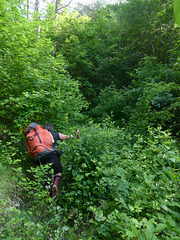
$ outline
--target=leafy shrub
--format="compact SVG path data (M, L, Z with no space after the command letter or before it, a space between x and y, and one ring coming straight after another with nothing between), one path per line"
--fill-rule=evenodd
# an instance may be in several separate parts
M21 142L20 134L9 134L5 143L1 140L1 148L0 165L1 175L0 204L0 220L1 224L0 229L0 238L5 239L58 239L58 237L63 236L66 232L64 228L65 223L61 220L63 219L61 207L56 205L55 201L49 197L48 191L44 189L43 184L46 179L46 177L49 166L32 166L29 170L23 167L25 161L28 161L19 149L20 140ZM26 170L29 172L27 176ZM55 231L59 228L58 232Z
M119 89L116 88L115 85L111 85L100 92L98 99L98 103L99 103L96 107L91 110L90 114L96 122L101 122L103 118L104 119L105 119L109 116L111 116L111 119L118 125L122 127L127 124L128 121L132 114L132 110L134 109L134 105L138 100L138 98L141 93L142 89L140 88Z
M1 35L0 39L2 43L1 49L0 64L1 69L0 76L1 80L0 97L1 101L0 106L0 119L4 125L13 131L17 128L20 132L30 122L35 121L43 123L47 122L47 119L56 125L64 123L67 114L72 122L83 119L80 110L87 107L87 104L79 90L79 83L71 78L66 69L66 64L64 59L61 54L56 54L56 58L52 54L54 47L53 43L45 34L46 23L35 18L34 21L30 21L24 17L24 13L23 9L15 6L19 6L19 2L15 0L11 1L3 1L2 4ZM37 29L41 24L41 32L39 38L37 34Z
M138 135L133 137L125 131L112 128L102 128L99 126L94 126L87 129L83 129L81 136L80 141L64 147L65 155L69 153L66 157L67 161L63 160L65 165L64 181L60 203L64 203L64 209L75 211L76 215L82 214L87 217L90 222L90 227L94 229L95 239L109 239L109 237L117 239L130 239L133 237L139 239L169 239L173 236L174 239L178 239L179 231L178 219L179 217L179 207L178 184L179 174L178 170L179 164L179 153L174 142L167 132L162 132L160 128L156 130L150 129L148 138Z
M138 65L139 66L135 69L135 73L130 73L131 77L136 81L133 81L133 82L136 87L138 86L142 86L143 84L150 83L157 83L162 82L169 83L171 82L178 83L179 79L179 73L178 64L172 61L171 63L167 64L163 64L158 62L156 57L151 57L147 56L143 58L142 58Z
M178 87L176 84L172 83L167 84L163 82L159 83L147 83L138 99L138 101L136 102L134 110L132 110L132 114L130 118L130 125L133 126L136 131L145 131L148 126L156 126L160 125L166 129L171 130L174 134L178 133L178 114L179 102L177 92Z
M50 198L46 189L43 188L42 182L49 168L40 166L32 167L28 170L28 174L24 175L21 165L25 160L19 151L15 144L19 141L16 135L11 136L11 141L7 141L6 145L1 144L2 155L0 159L2 166L11 167L15 174L11 177L16 187L12 192L16 193L19 204L13 204L8 208L8 200L5 200L1 206L1 236L5 239L20 239L24 238L29 239L92 239L107 239L111 238L118 239L178 239L179 233L179 197L178 193L179 175L179 152L174 142L168 133L164 132L160 129L149 129L148 136L134 135L122 129L118 129L114 127L112 123L108 119L100 125L90 123L89 127L82 127L80 130L80 139L69 140L69 142L60 142L60 148L65 152L62 156L62 160L64 171L64 176L61 185L60 198L56 201Z
M173 70L169 64L169 66L161 64L158 64L155 58L145 57L140 63L134 74L130 74L134 78L133 85L123 89L118 89L114 86L110 86L101 91L99 98L99 103L91 112L91 116L98 120L99 123L106 117L110 115L112 119L118 126L125 127L130 126L136 132L145 134L149 126L156 127L160 125L165 129L169 129L176 138L179 134L179 123L178 119L179 105L179 94L178 75L179 77L178 64L173 66Z

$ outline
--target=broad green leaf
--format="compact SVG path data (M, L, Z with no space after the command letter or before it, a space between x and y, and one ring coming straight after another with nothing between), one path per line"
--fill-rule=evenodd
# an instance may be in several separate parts
M82 181L84 177L83 175L77 175L75 179L77 181Z
M155 231L155 232L159 232L163 230L168 226L165 224L160 223L160 224L157 225Z

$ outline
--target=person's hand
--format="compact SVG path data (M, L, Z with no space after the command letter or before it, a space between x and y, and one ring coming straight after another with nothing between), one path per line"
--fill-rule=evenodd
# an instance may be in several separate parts
M79 135L79 129L77 128L74 133L78 135Z
M77 135L77 139L79 139L79 129L77 128L74 133Z

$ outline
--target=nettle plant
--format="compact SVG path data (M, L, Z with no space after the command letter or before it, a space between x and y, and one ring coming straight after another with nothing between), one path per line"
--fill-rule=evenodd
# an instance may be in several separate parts
M160 129L149 129L147 138L140 135L133 136L123 130L119 130L114 128L101 127L96 124L88 128L83 129L79 141L73 142L69 145L64 146L64 150L66 158L62 159L65 171L62 192L62 197L59 201L64 203L66 210L75 210L76 216L82 214L88 220L88 225L92 228L97 239L109 239L109 237L117 239L168 239L178 239L179 229L178 221L179 215L179 198L178 193L179 169L179 153L174 141L173 141L168 133L164 132Z

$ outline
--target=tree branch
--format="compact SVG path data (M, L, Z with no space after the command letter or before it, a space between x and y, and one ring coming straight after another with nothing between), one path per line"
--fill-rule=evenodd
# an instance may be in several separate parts
M69 6L71 4L72 0L70 0L70 2L66 5L56 10L58 11Z

